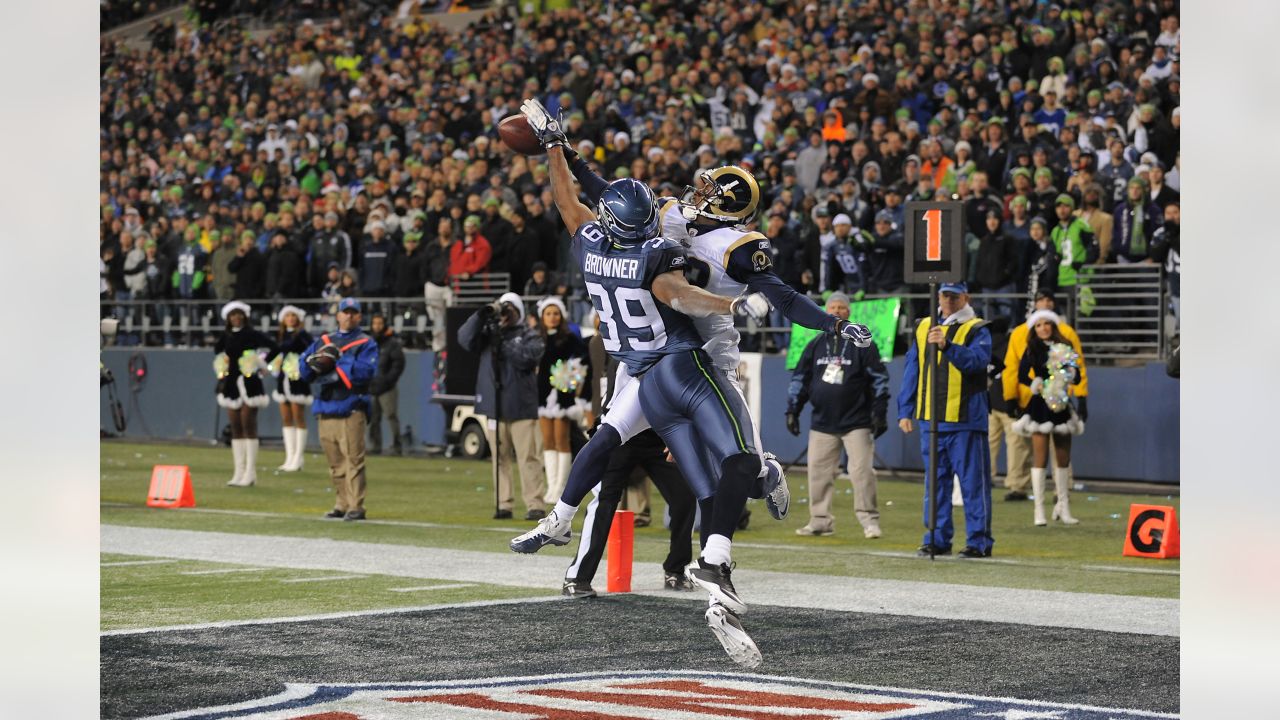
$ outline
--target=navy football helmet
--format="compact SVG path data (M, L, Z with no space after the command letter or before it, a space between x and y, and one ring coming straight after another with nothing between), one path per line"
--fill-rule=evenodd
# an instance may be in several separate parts
M611 182L602 193L597 206L597 216L606 233L616 242L623 244L633 244L643 242L657 236L660 222L654 195L648 186L632 178L623 178Z

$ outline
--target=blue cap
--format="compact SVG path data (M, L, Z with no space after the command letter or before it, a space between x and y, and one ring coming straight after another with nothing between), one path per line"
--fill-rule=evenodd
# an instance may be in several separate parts
M362 312L360 303L357 299L348 297L349 298L343 298L339 303L338 308L339 312L350 310L357 312Z
M947 292L959 294L968 294L967 284L963 282L955 282L953 283L946 283L941 285L940 292Z

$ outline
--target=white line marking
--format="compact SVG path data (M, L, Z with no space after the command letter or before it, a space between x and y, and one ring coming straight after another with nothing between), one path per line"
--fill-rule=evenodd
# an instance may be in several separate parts
M1092 565L1084 565L1080 567L1085 569L1102 571L1151 574L1180 576L1180 570L1169 570L1150 568L1143 568L1114 566Z
M428 591L437 590L452 589L474 587L474 583L451 583L428 586L422 586L398 588L388 588L388 591L401 593L408 592Z
M100 636L122 636L163 632L196 630L283 623L293 623L418 612L539 602L559 601L567 599L557 594L549 596L427 605L399 608L385 608L363 611L342 612L316 615L214 622L146 628L116 630L101 632Z
M230 568L206 570L194 571L186 571L178 573L181 575L195 576L225 574L247 572L257 572L269 570L271 568L257 567L251 567L247 568Z
M117 567L143 565L152 565L178 562L178 560L172 559L152 559L148 560L120 561L100 563L100 567Z
M1178 637L1180 632L1178 599L999 587L951 583L789 573L739 567L740 585L755 604L959 620L984 620L1044 627L1057 627ZM552 552L533 555L357 541L103 525L100 532L102 552L134 556L172 557L245 566L266 566L331 573L383 575L406 579L395 584L461 582L529 588L556 593L563 581L566 556ZM671 597L677 594L662 590L662 571L658 562L636 562L633 574L633 591Z
M344 575L317 577L284 579L279 582L284 583L294 583L317 582L331 581L366 578L366 575L358 575L353 574L349 575Z
M1076 566L1034 562L1004 558L985 558L983 563L1061 570L1098 570L1110 572L1124 572L1167 575L1179 575L1179 571L1165 571L1115 566L1100 566L1090 565ZM511 534L512 527L479 527L467 525L409 521L375 520L364 520L361 524L436 529L473 530ZM329 523L333 521L322 518L310 518L294 514L205 508L183 508L180 512L298 520L312 520ZM919 557L914 552L865 550L840 546L818 550L849 554L915 560ZM802 545L793 545L762 543L734 543L734 547L789 552L817 550L806 548ZM637 542L665 545L668 541L664 538L636 538ZM99 506L108 507L127 507L142 508L145 506L120 503L103 503Z

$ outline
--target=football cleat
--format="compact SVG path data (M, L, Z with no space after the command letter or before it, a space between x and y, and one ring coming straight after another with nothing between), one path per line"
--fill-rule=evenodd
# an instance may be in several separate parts
M572 598L593 598L597 597L597 593L589 583L570 580L566 580L562 587L562 595Z
M790 496L789 487L781 464L774 454L766 452L763 454L764 462L767 467L767 474L764 480L765 501L768 510L774 519L781 520L786 518L789 510Z
M690 581L700 586L710 594L712 600L721 604L737 615L745 614L747 607L739 598L731 580L732 567L726 564L714 565L706 562L702 558L698 558L686 568L686 575Z
M561 521L554 511L539 521L535 528L513 539L509 545L513 552L528 554L535 553L547 544L562 546L569 543L571 536L571 520Z
M746 668L757 668L762 663L762 655L755 643L745 631L738 617L721 604L713 604L705 613L708 625L730 658L739 665Z

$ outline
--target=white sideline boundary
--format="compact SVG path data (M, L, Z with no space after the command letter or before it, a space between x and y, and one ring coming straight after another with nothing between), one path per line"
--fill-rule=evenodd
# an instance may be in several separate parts
M983 621L1179 637L1180 602L1176 599L1065 592L775 572L743 568L734 573L748 603L838 611L901 615L963 621ZM258 566L317 570L529 588L552 593L560 587L569 556L553 552L529 555L307 538L105 525L101 527L101 551L141 556L188 559ZM633 588L637 594L693 601L706 601L699 593L673 593L662 588L663 574L659 563L635 563Z
M1180 576L1180 571L1148 568L1094 565L1067 566L1010 558L994 557L984 559L983 564L1002 564L1011 566L1107 572ZM479 526L411 521L366 519L362 524L371 525L430 529L467 530L502 533L513 536L523 530L523 526ZM296 520L300 519L328 523L334 522L320 517L313 518L301 517L295 514L257 511L203 508L182 508L174 511L192 513ZM878 550L869 550L842 546L837 549L842 554L860 555L917 561L919 557L913 552ZM733 547L788 552L817 550L804 546L772 543L735 542ZM99 507L128 508L141 508L146 506L124 503L114 503L102 502ZM650 542L666 547L666 538L650 540L637 538L637 541ZM954 556L941 556L936 561L960 561Z

